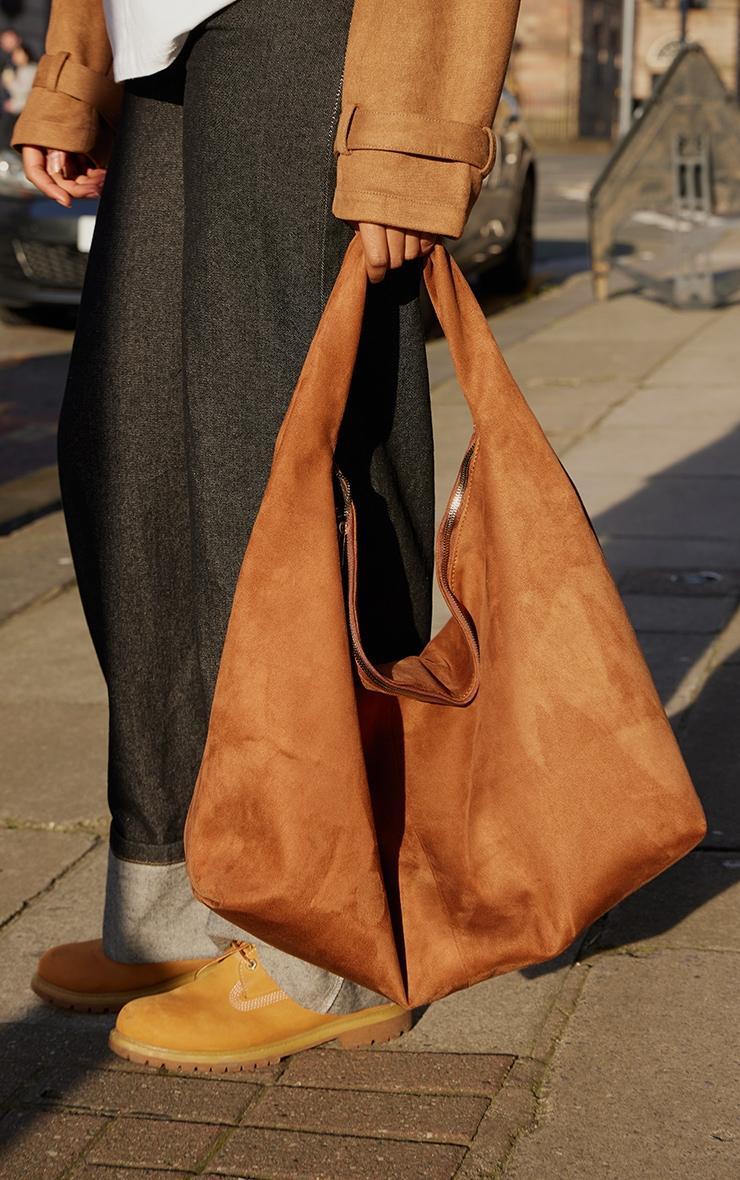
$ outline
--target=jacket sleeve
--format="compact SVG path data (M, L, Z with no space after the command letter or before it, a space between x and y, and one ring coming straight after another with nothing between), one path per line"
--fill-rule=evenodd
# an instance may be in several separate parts
M345 60L341 113L334 147L337 155L337 181L332 212L341 219L366 221L459 237L487 172L493 166L495 143L491 130L510 55L520 0L355 0Z
M102 0L53 0L44 54L39 64L32 89L25 106L14 127L11 142L16 149L28 144L82 153L90 157L97 166L107 166L120 107L123 86L114 82L112 76L112 54L105 23Z

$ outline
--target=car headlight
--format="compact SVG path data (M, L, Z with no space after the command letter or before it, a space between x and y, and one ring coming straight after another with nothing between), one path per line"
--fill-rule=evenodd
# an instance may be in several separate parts
M2 149L0 153L0 195L5 196L18 197L31 196L38 192L35 187L25 176L21 158L13 149Z

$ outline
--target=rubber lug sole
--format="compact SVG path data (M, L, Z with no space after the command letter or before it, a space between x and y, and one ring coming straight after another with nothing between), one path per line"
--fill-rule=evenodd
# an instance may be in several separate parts
M119 993L107 993L91 994L73 991L56 985L36 974L32 978L31 989L41 999L55 1007L76 1012L93 1014L116 1013L126 1004L132 1000L169 991L193 979L193 973L187 973L153 986Z
M205 1054L191 1057L185 1054L171 1054L129 1039L114 1028L109 1037L109 1046L115 1054L133 1063L176 1072L217 1074L251 1072L274 1065L298 1052L335 1041L343 1048L350 1049L386 1043L403 1035L412 1027L412 1011L402 1010L390 1018L348 1027L342 1032L329 1029L308 1033L263 1047L252 1056L232 1057Z

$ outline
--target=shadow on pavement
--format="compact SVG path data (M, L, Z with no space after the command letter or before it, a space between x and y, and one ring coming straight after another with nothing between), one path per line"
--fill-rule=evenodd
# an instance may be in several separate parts
M15 1180L22 1176L42 1180L64 1174L100 1129L101 1118L77 1108L82 1118L62 1127L50 1128L47 1112L75 1114L75 1092L89 1076L91 1070L111 1059L107 1044L108 1029L114 1021L98 1017L87 1018L76 1014L50 1009L28 1019L0 1025L0 1059L4 1063L0 1085L0 1176Z
M739 850L737 784L740 779L740 732L737 722L737 702L740 697L740 630L735 651L729 650L704 683L695 700L672 716L672 723L708 819L708 835L700 848L625 900L586 932L580 958L602 951L645 941L668 932L738 881L737 869L724 864L728 854ZM657 540L688 533L701 541L715 537L738 512L730 480L705 480L700 500L695 478L698 469L740 474L740 428L735 428L710 446L695 452L649 479L644 489L592 518L608 561L623 567L623 556L616 551L622 539L649 536ZM663 702L673 697L691 666L677 659L660 670ZM717 632L691 636L700 644L692 649L692 665L700 660L717 638ZM557 969L552 962L524 969L526 978L533 978ZM687 551L686 559L676 561L669 569L696 569ZM665 479L675 479L674 497L667 496ZM727 593L738 607L737 579ZM711 583L699 594L717 594ZM681 632L672 633L680 650ZM623 584L630 578L624 574L618 581ZM681 479L693 482L681 488ZM718 493L711 498L708 488Z
M9 362L2 366L2 395L0 402L0 485L56 461L56 430L70 354L63 352L33 356Z

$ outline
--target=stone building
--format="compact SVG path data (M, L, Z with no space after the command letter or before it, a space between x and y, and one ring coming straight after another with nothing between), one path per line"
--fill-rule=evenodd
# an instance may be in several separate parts
M524 114L535 135L542 139L586 137L611 139L615 131L618 111L622 32L622 0L523 0L508 82L523 104ZM648 97L658 77L666 70L678 47L680 32L680 0L636 0L634 97L637 102ZM740 0L691 0L687 16L687 39L703 44L731 93L738 94L740 18Z

